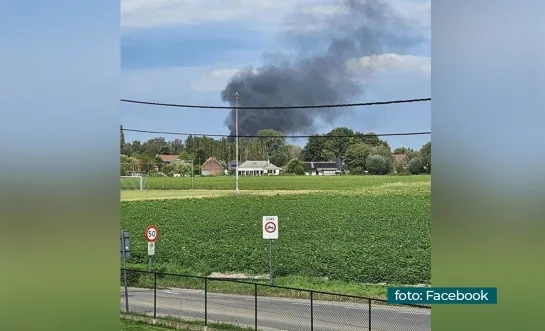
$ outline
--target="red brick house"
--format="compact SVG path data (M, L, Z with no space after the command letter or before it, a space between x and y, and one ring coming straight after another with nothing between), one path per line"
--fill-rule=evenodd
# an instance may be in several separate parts
M205 161L201 167L201 174L204 176L214 176L223 175L224 173L224 166L214 157L210 157Z

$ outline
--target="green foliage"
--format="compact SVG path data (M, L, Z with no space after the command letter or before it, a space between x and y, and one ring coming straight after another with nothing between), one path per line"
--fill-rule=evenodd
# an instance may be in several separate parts
M430 240L431 208L429 182L425 186L412 184L409 180L402 193L377 188L364 194L334 194L330 193L295 195L261 196L256 195L220 197L216 198L126 201L121 202L122 213L121 226L133 233L135 238L150 224L156 224L160 230L154 262L158 264L170 264L195 273L222 272L241 272L251 274L264 274L268 273L267 254L268 245L262 238L262 215L279 215L279 239L274 242L275 274L281 276L327 277L332 280L375 283L382 282L407 284L426 283L430 281ZM147 263L147 247L144 239L132 241L131 263ZM411 191L411 187L424 189Z
M361 143L376 147L377 146L384 146L389 148L389 146L387 142L383 140L380 139L376 134L372 133L364 134L365 133L356 132L353 138L351 138L351 144Z
M349 169L351 175L361 175L365 174L365 168L362 166L356 166L356 167Z
M125 141L123 127L124 126L120 125L120 148L122 151L125 145Z
M409 150L411 149L404 147L399 147L397 148L393 151L393 154L404 154Z
M431 142L427 142L429 143L424 144L420 150L420 154L422 161L422 165L426 172L427 173L431 173Z
M285 172L289 174L302 175L306 174L305 173L304 163L301 161L297 159L291 159L286 166L286 168Z
M134 285L139 283L142 273L136 272L127 271L125 272L122 270L120 270L120 283L124 285L124 276L126 273L127 286L129 287L134 286ZM131 268L126 268L129 269Z
M348 147L347 152L345 159L345 165L346 169L350 171L351 174L359 174L363 173L366 168L366 161L368 157L372 151L372 146L361 142L353 144Z
M370 175L383 175L387 174L389 170L387 161L386 160L383 156L375 154L373 154L368 157L366 161L366 168Z
M194 155L186 151L184 151L179 154L179 159L182 160L187 161L191 160L195 161L194 159Z
M205 148L198 148L195 153L195 158L194 163L199 166L201 166L207 159L208 158L204 149Z
M181 174L183 176L189 175L191 172L191 165L183 161L184 160L176 159L178 160L173 160L170 164L173 173Z
M375 173L383 175L389 173L393 171L393 155L389 146L381 144L373 147L371 154L379 155L383 157L386 163L386 172Z
M317 134L315 135L311 135L308 139L306 144L302 152L304 160L308 162L317 161L326 161L326 160L322 153L325 149L325 140L327 139L321 137L321 135Z
M139 160L133 157L131 157L121 154L120 157L120 175L122 176L126 176L130 175L131 172L139 171Z
M356 132L346 127L336 127L326 134L317 134L310 136L304 149L286 142L284 133L271 129L264 129L259 131L256 137L239 139L239 153L242 162L248 160L269 160L274 164L281 167L290 160L296 158L306 161L331 161L339 157L348 158L347 169L355 174L364 169L367 157L371 154L376 154L384 156L388 164L388 168L392 171L391 151L387 142L379 138L376 134ZM235 143L226 138L222 138L217 140L210 137L196 137L189 135L185 141L178 139L167 141L162 137L154 137L143 143L136 141L129 143L124 142L123 130L121 126L121 154L136 157L140 162L140 170L144 172L153 171L156 165L160 172L166 172L161 162L153 159L159 154L180 155L181 160L195 160L195 175L200 175L199 167L211 156L225 163L233 160L235 155ZM359 149L353 145L360 146L365 145L375 148L369 153L363 153L364 157L358 157L354 151ZM404 152L407 156L407 163L417 152L403 147L397 149L397 152ZM424 157L425 167L429 173L431 170L431 157ZM422 150L424 154L427 148L425 144ZM426 155L431 155L431 143L429 147L430 152ZM409 155L412 151L413 155Z
M289 159L287 154L283 152L274 152L270 157L270 162L277 166L282 167L287 163Z
M262 138L259 138L260 143L264 145L265 150L265 154L271 159L273 155L283 153L285 150L286 145L285 140L284 134L282 132L271 129L265 129L257 132L257 135ZM285 163L279 163L275 165L281 166ZM287 162L287 155L285 161L283 162Z
M325 149L329 151L336 157L345 156L347 149L351 143L352 139L354 135L354 131L346 127L337 127L332 130L325 135L329 137L325 141L324 145Z
M408 168L410 173L414 175L421 174L425 173L426 169L425 171L423 164L422 159L421 157L415 157L409 161Z

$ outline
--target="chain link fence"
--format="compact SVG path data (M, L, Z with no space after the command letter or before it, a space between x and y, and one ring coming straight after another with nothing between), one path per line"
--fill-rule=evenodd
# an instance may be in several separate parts
M385 300L299 289L238 280L172 274L125 269L121 269L121 296L120 307L122 313L145 315L158 319L164 318L175 319L186 322L198 322L205 326L226 324L259 330L308 331L359 331L363 330L386 331L431 331L431 308L426 306L406 305L388 305ZM125 290L124 273L126 273L127 285Z

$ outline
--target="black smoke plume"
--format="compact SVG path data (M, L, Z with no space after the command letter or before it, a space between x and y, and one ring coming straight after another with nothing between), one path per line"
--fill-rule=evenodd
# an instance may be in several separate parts
M340 0L337 12L326 16L297 13L291 16L292 22L296 22L295 27L288 30L286 41L295 48L294 56L280 53L269 54L261 67L256 69L249 67L234 75L221 93L221 99L234 107L236 91L239 96L238 107L316 105L321 104L344 103L361 100L364 90L364 84L360 79L362 72L356 73L346 65L347 60L360 57L388 52L399 52L419 42L420 38L409 35L411 24L396 14L390 5L381 0ZM348 109L330 108L315 108L311 109L279 110L254 110L238 109L239 135L254 135L261 129L273 129L288 134L310 134L315 132L317 119L331 124L340 116L347 114ZM225 122L233 136L235 133L235 113L233 109L229 114Z

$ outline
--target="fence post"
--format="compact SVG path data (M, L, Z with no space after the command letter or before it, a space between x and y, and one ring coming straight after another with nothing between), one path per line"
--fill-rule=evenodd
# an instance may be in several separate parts
M368 302L368 330L371 331L372 323L371 321L372 309L371 299L369 297Z
M259 330L258 329L258 317L257 302L258 304L257 295L257 290L258 286L256 282L254 285L254 311L255 327L255 331Z
M154 306L153 319L155 320L156 318L157 304L156 305L157 297L157 274L158 273L154 272Z
M310 306L311 322L311 331L313 331L313 291L310 291Z
M208 279L209 278L205 277L205 308L204 306L205 314L205 320L204 325L206 329L207 326L207 307L207 301L208 283Z

